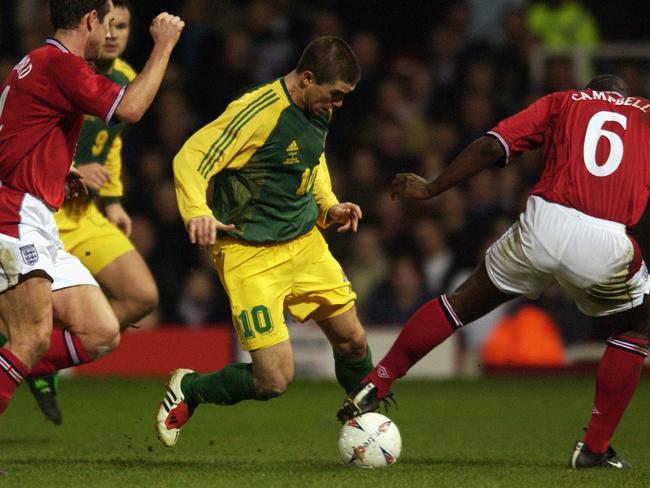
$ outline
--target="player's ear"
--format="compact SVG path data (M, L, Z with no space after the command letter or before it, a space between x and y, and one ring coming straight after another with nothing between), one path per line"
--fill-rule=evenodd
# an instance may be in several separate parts
M85 15L83 21L85 25L89 32L93 30L95 27L98 21L97 12L96 10L92 10L92 11Z
M303 88L308 86L311 84L316 82L315 77L313 72L309 70L305 70L301 75L301 83L303 87Z

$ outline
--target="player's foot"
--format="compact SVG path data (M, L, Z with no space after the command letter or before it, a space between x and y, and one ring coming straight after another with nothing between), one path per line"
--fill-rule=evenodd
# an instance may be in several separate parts
M337 413L337 420L343 422L367 412L377 411L382 403L387 410L391 401L395 403L392 391L382 397L378 394L378 390L374 383L370 382L362 383L349 392Z
M602 454L594 454L583 441L579 441L576 445L575 449L570 461L570 466L572 469L595 468L624 469L628 469L632 468L631 464L618 456L612 447L608 447L607 451Z
M48 420L57 425L62 424L62 415L56 398L58 387L58 374L46 375L48 376L28 378L26 380L31 392L35 399L39 408Z
M175 445L180 434L181 427L188 421L192 414L194 409L189 406L181 389L181 380L187 374L195 372L189 369L177 369L171 375L167 385L165 394L157 414L157 423L156 428L159 440L167 447L171 447Z

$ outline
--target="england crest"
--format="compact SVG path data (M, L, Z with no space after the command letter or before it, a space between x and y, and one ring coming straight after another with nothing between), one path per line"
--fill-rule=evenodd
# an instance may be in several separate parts
M20 247L20 252L23 260L26 265L32 265L39 261L39 257L38 252L33 244Z

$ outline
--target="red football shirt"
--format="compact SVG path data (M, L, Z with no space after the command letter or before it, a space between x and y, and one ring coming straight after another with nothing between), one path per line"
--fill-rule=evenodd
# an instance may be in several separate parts
M525 151L543 146L544 167L540 179L531 192L551 202L574 208L591 216L625 224L630 227L636 224L644 212L650 191L650 100L638 97L623 97L616 93L587 90L571 90L546 95L526 109L502 121L488 133L496 137L505 147L508 159Z
M49 207L56 209L62 204L64 197L64 183L74 155L84 114L96 115L109 122L124 92L124 88L97 74L84 59L71 53L57 40L48 39L45 45L32 51L15 66L0 89L0 180L4 186L23 192L29 193L45 202Z

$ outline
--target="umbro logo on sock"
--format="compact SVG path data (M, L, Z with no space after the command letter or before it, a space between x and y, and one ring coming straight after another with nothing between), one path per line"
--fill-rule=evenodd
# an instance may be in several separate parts
M385 367L384 367L380 365L377 368L377 376L383 379L387 379L390 378L390 375Z

